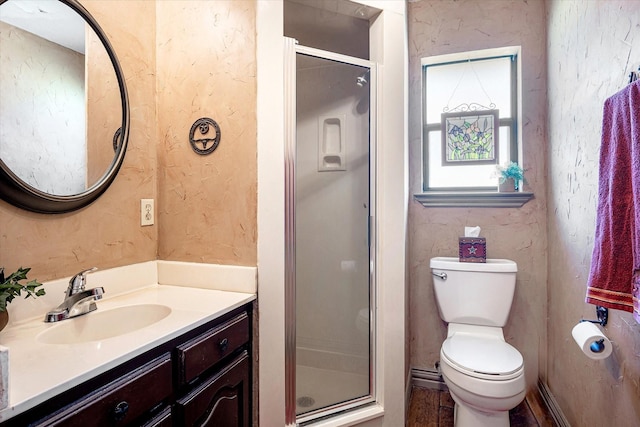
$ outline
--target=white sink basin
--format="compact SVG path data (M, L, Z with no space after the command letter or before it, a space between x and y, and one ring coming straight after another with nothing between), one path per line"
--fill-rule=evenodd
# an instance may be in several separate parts
M97 341L122 335L151 325L167 317L171 312L171 308L165 305L153 304L142 304L119 307L103 311L97 310L87 314L61 321L42 332L37 337L37 341L46 344L70 344Z

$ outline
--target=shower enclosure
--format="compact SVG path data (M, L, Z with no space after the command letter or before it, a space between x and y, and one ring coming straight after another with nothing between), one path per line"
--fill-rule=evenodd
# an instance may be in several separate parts
M287 39L286 77L289 121L285 164L286 207L287 389L287 425L303 424L313 419L373 401L375 383L373 374L374 370L375 279L374 190L374 156L372 136L375 68L370 61L297 45L293 39Z

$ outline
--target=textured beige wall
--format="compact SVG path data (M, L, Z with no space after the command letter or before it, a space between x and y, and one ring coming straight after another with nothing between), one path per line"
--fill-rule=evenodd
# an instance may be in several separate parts
M102 26L113 45L125 73L131 108L131 129L127 153L119 175L107 192L91 205L77 212L60 215L44 215L27 212L0 201L0 265L11 271L20 266L32 266L31 276L42 281L70 275L87 266L106 268L159 258L163 259L245 265L256 265L256 162L255 3L251 1L119 1L81 0ZM200 117L211 117L220 124L223 139L218 149L209 156L196 156L188 142L188 132L193 122ZM139 227L140 198L156 198L156 226Z
M517 286L511 314L504 331L506 339L524 355L527 385L535 386L539 371L544 369L546 303L546 256L547 252L545 178L545 130L546 108L544 16L544 4L541 0L523 1L490 0L430 1L411 1L408 5L409 33L409 112L410 180L412 191L419 191L421 180L421 76L420 57L515 45L522 45L523 127L524 159L529 190L535 193L535 198L521 208L426 208L414 200L410 201L408 222L409 232L409 284L411 327L411 367L432 369L439 356L439 349L446 335L446 327L439 317L433 293L428 259L435 256L457 256L457 238L463 234L464 225L480 225L486 238L488 257L513 259L518 265Z
M114 135L121 126L122 116L121 98L118 87L117 77L107 52L99 38L89 25L86 25L86 36L84 64L85 64L86 117L87 163L87 188L91 186L101 178L109 168L113 160L114 153L113 144Z
M121 171L108 191L93 204L77 212L59 215L44 215L27 212L0 201L0 265L11 271L21 266L33 267L29 277L44 281L73 274L83 268L94 266L105 268L156 259L157 227L140 228L139 223L140 198L156 198L156 159L155 78L153 71L155 62L155 21L149 18L155 16L155 3L146 1L116 1L82 0L81 2L98 21L112 43L125 73L131 106L131 130L128 149Z
M255 1L157 1L157 69L159 149L159 255L160 259L242 265L256 265L257 207L256 116ZM213 118L220 126L222 138L217 150L206 156L197 155L190 146L188 136L192 124L201 117Z
M549 273L548 277L549 311L548 327L549 357L547 382L572 426L640 426L640 327L629 313L612 310L605 332L613 342L613 355L605 361L592 361L581 353L571 336L571 330L581 317L595 319L595 307L584 302L593 245L598 184L598 168L603 101L626 85L629 73L640 66L640 1L588 0L555 0L548 2L549 148Z

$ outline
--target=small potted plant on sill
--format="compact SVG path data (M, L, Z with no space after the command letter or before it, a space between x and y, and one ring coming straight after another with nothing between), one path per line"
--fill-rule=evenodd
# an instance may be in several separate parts
M520 182L526 182L524 175L524 170L518 164L514 162L510 162L507 166L497 166L497 173L499 180L498 191L503 192L512 192L517 191Z
M16 271L5 278L4 272L4 268L0 267L0 331L4 328L8 322L8 316L7 305L17 296L21 296L22 291L26 293L25 298L32 297L36 297L45 295L45 289L35 289L43 285L34 279L25 283L20 283L27 280L27 274L31 268L20 268Z

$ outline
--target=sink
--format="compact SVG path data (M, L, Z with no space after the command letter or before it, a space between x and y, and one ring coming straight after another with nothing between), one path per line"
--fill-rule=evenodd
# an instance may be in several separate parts
M140 304L120 307L102 311L98 310L84 315L62 321L48 328L37 336L37 341L47 344L71 344L102 340L122 335L151 325L167 317L171 312L171 308L164 305L152 304Z

